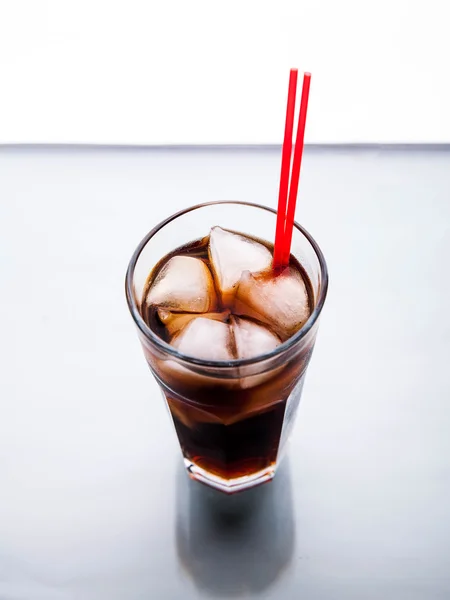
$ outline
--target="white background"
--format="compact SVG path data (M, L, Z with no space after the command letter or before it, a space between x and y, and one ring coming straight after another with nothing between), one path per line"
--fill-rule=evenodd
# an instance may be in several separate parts
M273 1L230 0L226 2L190 0L0 0L0 143L37 142L129 143L136 144L280 143L282 137L289 66L313 72L306 138L307 142L450 142L450 91L449 76L450 40L445 0L343 0Z

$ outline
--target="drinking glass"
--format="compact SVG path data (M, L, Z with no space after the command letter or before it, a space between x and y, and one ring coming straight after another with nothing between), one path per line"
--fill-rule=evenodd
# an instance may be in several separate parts
M272 479L279 464L295 419L308 366L314 346L321 312L326 298L328 279L326 263L319 246L308 232L295 222L293 231L291 252L304 269L310 281L313 298L313 311L304 326L290 338L270 352L252 358L227 361L204 360L182 354L152 331L141 316L141 305L143 293L150 271L168 254L192 241L204 238L214 225L267 241L273 240L276 222L276 211L265 206L235 201L223 201L192 206L167 218L151 230L139 244L130 261L126 276L126 293L129 309L134 320L147 362L161 389L173 421L187 471L192 478L227 493L241 491Z

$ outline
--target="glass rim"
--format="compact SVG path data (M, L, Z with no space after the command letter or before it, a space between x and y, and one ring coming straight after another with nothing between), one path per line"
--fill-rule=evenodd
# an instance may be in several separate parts
M235 359L228 361L215 361L197 358L180 352L154 333L141 316L136 303L133 288L133 275L138 260L145 246L157 233L172 221L190 212L206 207L218 205L242 205L267 211L276 215L277 211L271 207L249 202L220 200L194 205L173 214L162 221L147 233L138 245L131 258L126 272L125 283L126 298L129 310L138 328L145 338L160 350L183 362L202 367L227 368L233 368L250 365L268 360L284 353L295 345L305 337L315 324L321 312L326 298L328 286L328 270L324 256L319 246L310 233L294 220L294 226L310 243L318 259L322 277L318 299L312 312L305 324L292 336L271 351L254 357L243 359Z

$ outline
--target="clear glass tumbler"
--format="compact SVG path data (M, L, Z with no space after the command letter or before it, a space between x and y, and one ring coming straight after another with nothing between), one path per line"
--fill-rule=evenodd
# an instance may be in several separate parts
M274 240L276 210L260 205L231 201L209 203L191 207L167 218L146 235L133 254L126 275L126 297L148 364L160 386L170 411L181 448L186 467L191 477L227 493L243 490L272 479L280 461L297 412L307 367L313 350L320 315L327 293L328 278L325 260L316 242L299 224L294 225L291 252L308 274L313 292L314 308L307 322L297 333L269 353L252 358L227 361L211 361L183 355L156 335L147 325L141 314L141 303L144 287L150 272L161 259L175 249L197 239L204 238L215 225L269 241Z

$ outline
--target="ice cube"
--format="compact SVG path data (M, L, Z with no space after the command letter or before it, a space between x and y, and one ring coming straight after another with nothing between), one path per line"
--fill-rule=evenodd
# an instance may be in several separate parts
M198 314L194 313L178 313L163 309L158 309L158 316L171 337L175 335L189 323L189 322L198 317ZM230 313L229 309L221 312L202 313L202 317L224 322L229 318Z
M202 317L197 317L189 322L183 330L172 340L171 344L182 353L197 358L213 361L227 361L233 359L230 326L223 322Z
M188 398L191 393L191 397L195 398L199 389L203 387L214 387L218 385L218 380L212 371L210 373L204 372L199 372L195 369L184 365L174 359L165 359L155 362L152 366L158 377L172 389L177 389L184 388ZM220 379L220 386L225 389L240 389L240 383L239 374L237 370L235 379Z
M213 310L216 306L216 295L212 276L206 264L198 258L183 256L174 256L166 263L150 288L146 298L147 304L160 306L173 311L184 312L203 313Z
M281 340L272 332L266 327L248 319L236 317L231 318L237 355L238 358L246 359L263 354L268 353L281 344Z
M218 287L222 296L222 300L226 303L232 300L238 283L244 270L248 270L253 273L268 270L272 262L272 254L264 245L244 236L228 231L216 226L211 229L209 245L209 255L212 268Z
M250 316L270 325L283 341L287 339L303 326L310 314L308 296L304 281L299 272L287 267L280 275L276 276L269 274L254 275L247 270L243 273L237 289L234 310L234 314Z
M240 317L232 316L230 320L232 326L237 358L245 359L254 357L271 351L281 344L280 338L263 325L248 319ZM240 372L241 376L239 386L242 389L248 389L259 385L274 377L275 373L272 369L263 373L259 367L245 366L240 368Z

